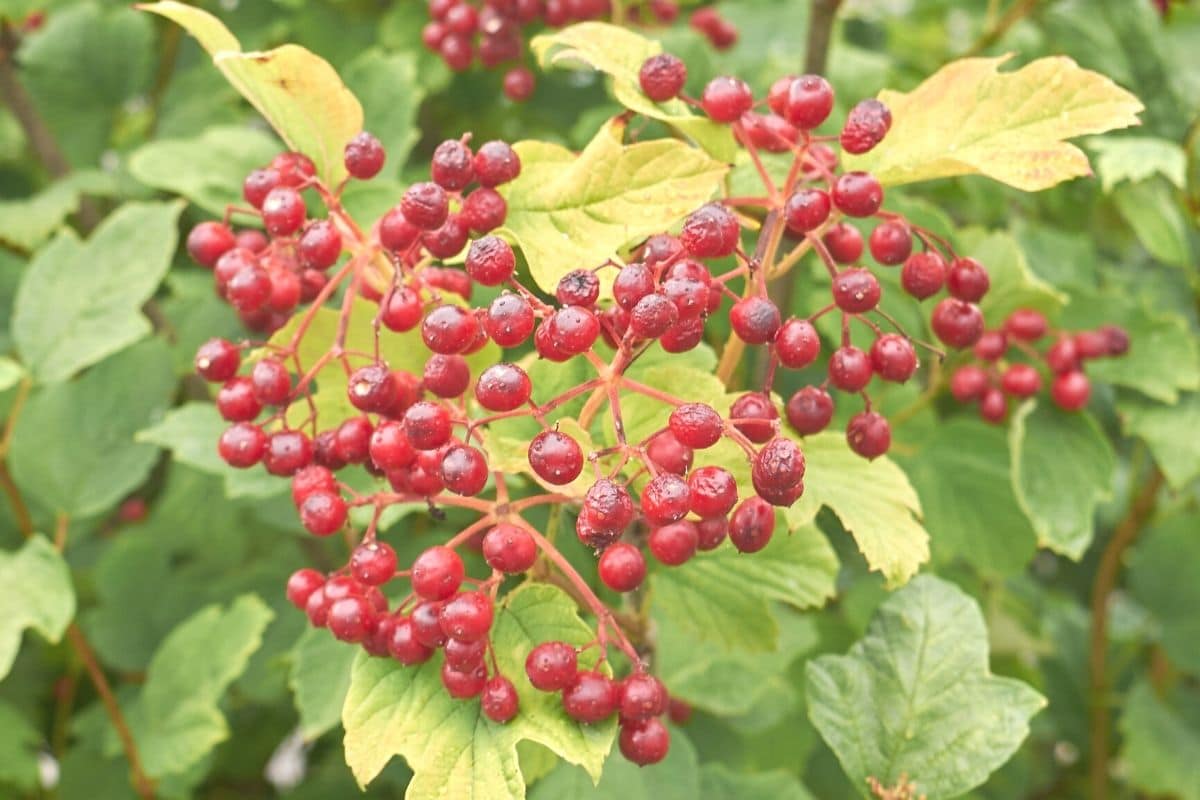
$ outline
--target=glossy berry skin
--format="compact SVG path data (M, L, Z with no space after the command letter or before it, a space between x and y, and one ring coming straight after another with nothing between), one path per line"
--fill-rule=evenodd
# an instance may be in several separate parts
M479 332L479 323L470 312L457 305L445 304L434 309L427 314L421 325L422 340L434 353L457 354L466 352L475 340Z
M918 300L922 300L935 294L940 291L945 282L946 266L944 259L937 253L930 251L912 254L904 263L901 272L901 285L906 292Z
M793 318L784 323L777 332L775 339L775 352L782 364L787 367L797 369L803 368L815 362L820 353L821 343L815 327L807 320Z
M701 403L686 403L675 408L669 416L668 423L671 432L679 442L693 449L702 449L712 446L720 439L724 423L718 412L708 405Z
M494 569L507 574L515 574L524 572L531 568L536 560L538 552L534 539L528 532L517 526L502 522L490 529L484 537L482 544L482 551L487 564Z
M1086 407L1090 398L1090 381L1082 371L1067 371L1056 375L1051 385L1051 397L1060 408L1067 411L1079 411Z
M822 241L835 262L839 264L851 264L857 262L862 255L864 247L862 236L858 229L846 222L838 222L827 230L823 236Z
M684 223L680 236L680 240L686 252L697 259L721 258L732 254L739 243L740 231L737 219L732 212L719 203L709 203L690 214Z
M502 347L514 347L524 342L534 330L534 311L528 302L518 294L504 293L493 300L484 319L484 327L488 335L494 342Z
M378 586L387 582L395 576L397 561L395 551L384 542L373 541L358 545L351 555L351 571L356 580L365 585Z
M1018 309L1011 312L1005 323L1005 331L1011 336L1019 340L1031 342L1039 340L1047 332L1047 322L1045 318L1040 312L1030 309Z
M730 517L729 537L738 551L744 553L757 552L765 547L773 535L775 523L775 511L771 504L759 497L753 496L743 501Z
M299 509L300 519L306 529L317 536L327 536L339 530L345 523L348 511L345 501L336 493L325 491L316 491L305 498Z
M468 251L465 263L466 270L474 280L486 286L498 286L512 277L516 264L515 255L510 245L499 237L488 235L473 241Z
M440 617L443 606L442 602L427 601L417 605L412 612L411 619L413 634L417 641L428 647L437 648L444 646L448 639L440 624Z
M413 562L411 570L411 580L413 591L424 599L432 601L444 600L454 595L461 584L465 575L465 569L461 559L452 549L442 546L435 546L426 550Z
M470 369L465 359L457 355L433 354L426 362L423 373L422 386L428 391L441 398L456 398L464 393L470 382Z
M281 431L269 436L263 458L263 463L270 474L280 476L289 476L312 461L312 441L303 433L296 431Z
M577 655L574 647L562 641L550 641L539 644L532 649L526 659L525 671L530 683L536 688L542 691L557 691L567 688L577 679Z
M381 321L388 329L398 332L405 332L413 329L420 323L423 311L423 305L418 293L406 287L399 287L387 294L381 303L380 316Z
M997 425L1003 421L1007 413L1007 400L1003 392L998 388L986 387L982 392L979 398L979 415L985 421Z
M221 382L226 381L235 376L240 365L240 353L237 347L225 339L213 338L202 344L197 350L194 360L194 366L197 373L206 380L213 382Z
M1015 397L1022 398L1031 397L1040 391L1042 382L1040 373L1031 365L1018 363L1010 365L1001 376L1001 387L1005 393Z
M679 319L679 312L677 306L661 294L649 294L639 300L630 313L629 329L639 339L656 339L676 325Z
M594 306L599 297L600 291L600 282L595 272L588 269L579 269L570 271L560 279L555 291L555 297L562 306L576 306L587 308Z
M383 421L372 433L369 444L369 455L373 464L384 471L396 470L409 466L416 457L415 449L404 432L403 422Z
M868 173L862 172L847 172L839 175L833 185L832 196L834 205L845 214L855 217L867 217L876 213L882 205L883 197L883 190L878 180Z
M749 86L742 80L726 76L713 78L705 87L700 98L701 106L707 115L716 122L729 123L734 122L753 107L753 94Z
M484 143L475 154L472 162L475 175L481 185L490 188L513 180L520 174L521 164L518 155L507 143L498 140Z
M726 539L728 530L728 519L724 516L704 518L696 523L698 536L698 549L704 551L710 551L718 547Z
M892 120L890 110L881 102L875 99L865 99L856 104L849 114L840 136L840 144L846 152L854 154L866 153L875 147L884 137L890 128Z
M236 468L248 468L259 462L265 454L269 438L259 427L247 422L240 422L223 431L218 443L218 451L223 460Z
M663 525L681 519L688 512L689 494L687 483L677 475L664 473L656 476L643 487L641 498L642 511L648 522L654 525Z
M374 613L369 602L365 598L353 595L337 599L328 609L327 625L336 638L345 642L357 643L364 640L369 630Z
M828 219L832 206L829 194L822 190L814 188L804 188L793 193L787 200L784 207L784 216L787 229L796 234L803 234L818 228Z
M843 311L850 313L861 313L872 310L878 305L881 295L881 288L877 278L866 268L847 268L839 272L832 282L832 290L835 303Z
M621 484L606 478L600 478L588 490L584 498L583 511L587 514L589 524L600 529L621 532L632 522L635 516L634 504L628 490Z
M657 717L621 725L618 743L621 754L631 762L640 766L647 766L659 763L667 756L670 744L670 733L666 726Z
M465 197L460 213L461 220L471 231L481 234L490 232L504 223L507 216L507 204L503 196L493 189L485 187L478 187Z
M935 308L931 316L931 327L939 339L950 347L963 348L973 345L983 333L984 322L982 313L978 307L971 303L953 298L944 298Z
M349 376L347 386L347 395L350 402L354 407L364 412L381 413L389 411L396 401L397 389L391 373L385 365L379 363L363 366L356 370Z
M689 494L689 510L701 518L721 516L730 512L738 500L738 488L734 476L725 468L718 466L705 466L692 470L687 479Z
M568 355L578 355L590 349L600 334L600 324L594 313L588 309L577 306L566 306L556 311L549 321L554 344L558 350Z
M519 700L516 690L511 681L502 676L496 676L487 681L482 691L481 698L481 707L483 712L491 721L502 724L508 722L517 715L519 708Z
M816 75L805 75L794 79L787 86L786 98L777 112L798 128L809 130L819 127L829 115L833 107L834 93L832 86L823 77Z
M1007 337L1003 331L985 331L973 347L975 357L983 361L995 361L1004 356L1008 348Z
M830 382L837 388L846 392L859 392L871 381L873 370L870 357L860 349L850 344L839 348L833 352L829 360L828 371Z
M488 473L486 458L482 452L476 448L464 445L454 445L446 453L441 464L441 475L445 488L457 494L470 497L479 494L486 484Z
M414 226L425 231L433 231L444 224L449 214L448 198L444 189L434 182L422 182L410 186L401 198L400 207L405 219Z
M872 257L881 264L891 266L902 264L911 254L913 245L911 232L906 224L896 221L888 221L876 226L869 238L869 244Z
M573 683L563 690L562 700L563 708L572 719L585 724L601 722L611 716L617 709L619 702L619 691L615 683L609 678L598 672L585 671L577 674Z
M756 392L748 392L735 400L730 408L729 417L737 429L753 443L760 444L767 442L775 435L778 412L769 398L764 394Z
M668 53L662 53L650 57L643 63L639 71L639 84L644 94L655 102L664 102L678 96L687 80L687 69L683 61L677 57Z
M808 386L796 391L789 400L785 408L787 418L792 427L801 435L809 435L817 433L825 429L831 420L834 412L834 403L829 393L820 387Z
M598 574L602 582L611 589L618 592L629 592L641 585L646 575L646 566L645 559L640 549L630 543L617 542L604 549L598 561Z
M641 262L633 262L626 265L619 270L613 282L613 295L618 306L627 311L631 311L641 299L654 292L655 287L654 274L652 270Z
M522 103L528 100L533 94L536 84L535 76L527 67L519 66L506 71L502 81L502 89L505 96L515 103Z
M1047 364L1055 373L1060 373L1077 370L1081 359L1074 339L1069 337L1063 337L1056 341L1047 351L1045 356Z
M308 568L302 568L293 573L289 578L286 585L286 596L289 602L298 609L304 610L310 595L325 584L325 579L323 575L314 569Z
M353 177L362 180L367 180L378 174L384 165L386 154L381 142L374 136L368 132L362 131L353 138L346 146L344 152L344 163L347 170Z
M276 237L288 236L298 231L303 224L306 213L304 201L297 190L288 186L278 186L267 194L262 205L262 215L264 226L269 234Z
M740 121L745 136L753 146L765 151L775 153L786 153L798 142L799 134L797 129L781 117L773 114L763 115L751 111L743 115Z
M582 472L583 462L583 454L579 445L569 436L554 430L544 431L533 438L529 446L528 453L529 462L535 473L549 484L556 485L564 485L572 482Z
M438 258L445 259L455 256L463 250L467 243L469 236L469 230L459 214L449 214L443 224L434 230L425 232L421 238L422 243L427 251L432 255Z
M771 494L796 487L803 479L806 465L804 456L797 444L790 439L782 437L777 437L763 447L754 459L752 466L752 482L757 492L767 500Z
M342 247L341 237L335 226L327 220L315 220L305 228L297 244L297 254L302 265L308 268L322 270L327 269L335 263L340 255Z
M444 604L438 621L443 631L449 638L465 642L476 642L487 636L493 622L493 603L486 594L478 592L459 593Z
M876 412L865 411L853 416L847 426L847 440L852 450L859 455L869 459L877 458L887 452L891 443L891 434L890 425L884 417Z
M431 176L434 182L448 191L458 191L469 185L474 178L473 154L468 146L459 140L447 140L438 145L431 158Z
M441 672L442 683L449 695L456 699L468 699L478 696L483 690L486 684L487 678L486 669L482 664L468 671L459 671L452 668L448 663L444 663Z
M678 566L689 560L696 552L698 545L698 531L695 524L689 520L680 520L653 529L650 533L647 543L650 551L660 563L670 566Z
M499 412L514 410L524 405L529 401L532 390L532 384L526 372L520 367L514 364L502 362L489 367L480 374L475 387L475 397L482 407L488 410Z
M386 213L380 221L378 234L380 242L384 247L395 252L402 252L415 243L420 237L421 229L409 222L398 205Z
M873 371L885 380L900 383L907 381L917 369L917 357L911 342L906 338L897 334L884 334L876 339L872 346L870 353Z
M401 663L410 666L423 663L431 657L434 651L433 647L425 644L416 637L415 628L410 618L397 618L387 642L387 647L391 656Z
M666 713L668 702L667 690L660 680L651 675L639 672L630 675L619 683L620 695L619 712L622 724L644 720Z
M988 291L990 284L990 279L986 270L979 262L971 258L958 258L951 265L946 277L946 286L950 294L958 299L970 302L978 302Z
M966 402L980 398L988 386L988 378L983 369L973 365L968 365L960 368L952 375L950 386L952 395L960 402Z
M317 491L337 492L337 481L333 474L328 468L318 465L311 465L298 470L292 477L292 500L298 508L308 496Z
M205 267L212 268L221 256L236 247L236 239L234 234L226 225L213 221L206 221L198 224L189 232L186 243L186 248L190 256L198 263Z
M771 341L778 331L781 323L781 317L778 307L770 300L764 297L753 296L737 301L730 310L730 324L736 334L746 343L755 345L764 344Z

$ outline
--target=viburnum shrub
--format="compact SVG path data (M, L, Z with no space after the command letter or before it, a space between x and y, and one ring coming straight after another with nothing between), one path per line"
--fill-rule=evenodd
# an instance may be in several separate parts
M0 553L11 606L0 625L0 693L0 783L36 797L166 797L402 795L410 800L641 797L1022 797L1191 796L1197 581L1194 427L1200 376L1192 287L1187 104L1154 97L1138 136L1110 132L1142 123L1136 96L1068 58L962 57L915 81L919 66L1012 44L1069 40L1074 8L892 10L817 0L793 31L790 3L687 4L583 0L448 0L390 5L296 2L209 11L170 0L112 12L87 2L13 25L0 10L0 90L27 147L0 146L0 164L40 193L0 207L0 295L11 290L10 357L0 357L2 535L27 540ZM1139 45L1112 70L1154 93L1187 71L1145 67L1158 49L1186 60L1179 33L1146 47L1147 19L1105 0L1114 33L1074 37ZM63 54L85 50L89 92L61 85ZM979 41L939 49L927 31L977 24ZM505 68L501 100L473 65ZM51 644L17 648L27 627Z

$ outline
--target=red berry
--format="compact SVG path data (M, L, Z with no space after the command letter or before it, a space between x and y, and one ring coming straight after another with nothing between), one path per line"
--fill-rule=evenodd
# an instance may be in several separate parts
M481 373L475 387L475 397L482 407L488 410L500 412L513 410L524 405L529 401L532 390L532 383L524 370L515 364L499 363L489 367Z
M892 120L890 110L880 101L873 99L859 101L849 114L840 136L840 143L845 151L854 154L863 154L874 148L884 137L890 128Z
M684 62L677 57L668 53L662 53L650 57L644 61L639 71L639 83L644 94L655 102L664 102L677 96L686 82L687 70Z
M418 596L431 601L445 600L456 593L465 575L465 570L461 559L452 549L442 546L434 546L426 550L413 562L411 570L411 581L413 590Z
M421 239L422 243L431 255L444 259L451 258L461 253L467 243L469 236L469 230L459 214L449 214L443 224L435 230L425 232Z
M256 265L242 268L233 275L225 286L225 296L233 307L244 315L261 310L271 296L272 284L269 272Z
M1055 403L1065 411L1079 411L1087 406L1090 396L1090 382L1084 373L1079 371L1068 371L1056 375L1051 386L1051 396Z
M839 272L832 282L832 291L835 302L840 309L848 313L861 313L872 310L878 305L881 295L881 288L877 278L866 268L847 268Z
M683 444L669 431L664 431L651 439L647 446L647 458L660 469L671 474L684 475L690 469L694 455L692 449Z
M263 459L264 465L270 474L280 476L289 476L312 461L312 441L304 434L298 431L281 431L269 436Z
M364 640L372 625L375 612L368 600L364 597L351 595L337 600L330 605L326 624L337 639L347 642L356 643Z
M1123 328L1116 325L1109 324L1101 326L1099 332L1104 336L1106 343L1107 356L1121 356L1128 352L1131 345L1131 339L1129 333Z
M876 412L865 411L853 416L848 424L846 434L849 445L855 453L869 459L873 459L886 453L890 446L891 440L890 425L884 417Z
M974 345L973 350L975 357L983 361L995 361L1004 356L1008 348L1007 335L1002 331L985 331Z
M670 733L666 726L656 717L622 725L619 737L619 748L623 756L633 763L643 767L661 762L668 754L670 742Z
M471 44L468 37L458 34L450 33L447 27L446 32L439 45L438 51L446 64L452 71L461 72L469 68L473 55Z
M986 269L976 260L972 258L958 258L951 265L946 277L946 285L950 294L958 299L970 302L978 302L988 291L990 284L990 280Z
M1074 339L1077 352L1081 359L1092 359L1108 355L1108 344L1107 337L1099 331L1082 331L1075 334Z
M780 327L781 319L778 307L770 300L764 297L752 296L738 301L731 309L729 318L732 329L745 343L757 345L769 342L774 338Z
M280 185L294 188L300 186L315 175L315 166L309 158L301 153L293 152L285 152L276 156L269 165L279 176Z
M583 465L583 454L579 445L570 436L554 430L544 431L533 438L528 448L528 460L535 473L546 482L555 485L564 485L570 483L581 474Z
M651 675L639 672L631 675L619 683L620 695L620 703L619 710L622 724L644 720L666 713L668 702L668 695L666 689L660 680Z
M268 247L269 241L264 233L256 229L248 229L237 232L236 236L236 246L244 249L256 254L260 253Z
M1081 359L1075 340L1069 337L1063 337L1054 343L1046 352L1046 360L1049 367L1056 373L1060 373L1077 370Z
M468 642L450 638L444 646L444 654L445 662L453 669L465 672L470 671L483 664L487 649L487 640L483 638Z
M305 568L296 571L289 577L286 587L286 596L289 602L300 610L304 610L310 595L326 583L323 575L313 569Z
M466 352L475 341L480 331L479 324L474 315L460 306L452 304L444 304L432 310L425 316L421 326L422 339L428 348L436 353L455 354Z
M588 490L585 496L583 505L591 525L602 530L623 531L634 519L635 511L632 499L627 489L622 485L606 478L600 478Z
M407 438L417 450L434 450L447 443L451 435L451 421L449 413L443 406L429 401L419 401L408 408L404 415L404 432Z
M373 541L357 545L351 556L351 570L356 580L363 584L377 586L386 583L394 577L397 564L397 558L394 550L384 542Z
M476 153L473 160L474 173L483 187L493 187L513 180L520 174L521 164L518 155L507 143L498 140L484 143Z
M803 234L818 228L828 219L831 209L831 201L828 192L814 188L805 188L794 192L787 200L784 207L784 215L787 227L792 233Z
M525 572L532 567L537 557L537 547L532 536L524 529L508 523L499 523L487 532L483 539L482 550L485 560L493 569L510 574Z
M691 472L687 479L689 494L689 510L702 518L721 516L729 513L738 501L738 488L734 476L725 468L718 466L706 466L698 468Z
M875 227L870 236L869 242L872 257L881 264L892 266L902 264L911 254L913 245L911 232L905 223L897 221L887 221Z
M334 493L338 491L337 482L333 474L328 468L318 465L311 465L298 470L292 477L292 500L298 508L308 496L319 491Z
M482 691L481 700L481 707L484 715L494 722L502 724L507 722L515 717L519 709L519 702L517 692L511 681L504 677L498 675L487 681Z
M808 320L792 318L781 326L775 337L775 352L784 366L797 369L805 367L813 363L819 355L821 346L819 336L814 326Z
M735 427L752 442L762 444L774 437L777 428L778 412L769 398L763 393L749 392L736 399L730 407L729 418Z
M830 381L836 388L848 392L857 392L863 389L870 381L873 371L870 357L860 349L850 344L839 348L831 355L828 366L828 373Z
M304 499L299 508L301 521L306 529L317 536L328 536L340 529L347 519L347 505L340 495L326 491L317 491L310 494Z
M752 482L757 492L768 501L780 492L793 489L801 483L805 472L805 458L798 445L792 440L777 436L764 446L754 459L752 466Z
M1014 338L1024 341L1036 341L1046 334L1047 322L1045 318L1040 312L1030 309L1015 309L1007 318L1004 325L1005 331Z
M397 618L387 643L389 653L398 661L406 665L416 665L426 661L433 655L433 647L425 644L417 638L415 626L410 618Z
M688 511L689 495L687 483L677 475L669 473L658 474L642 488L641 501L642 510L648 522L654 525L663 525L683 518Z
M440 623L440 617L443 605L441 602L427 601L417 605L412 612L411 619L413 637L422 645L432 648L439 648L445 645L448 638L442 629Z
M752 496L743 501L731 516L729 526L729 537L739 552L748 553L757 552L765 547L773 535L775 523L775 512L773 506L759 496Z
M982 419L990 423L997 424L1002 422L1007 413L1007 399L1001 390L991 387L984 387L979 400L979 413Z
M580 354L590 349L600 334L600 324L594 313L588 309L576 306L567 306L558 310L548 321L555 348L568 356Z
M796 431L802 435L815 434L825 429L831 420L834 410L834 403L829 393L820 387L810 386L801 389L792 395L787 404L785 410L789 422Z
M917 357L911 342L906 338L897 334L884 334L876 339L872 346L870 353L872 365L875 373L885 380L902 383L908 380L917 369Z
M776 102L781 106L776 111L797 127L808 130L818 127L828 116L832 109L834 101L834 93L832 87L823 77L815 75L805 75L791 80L787 86L786 96Z
M449 695L456 699L469 699L477 696L482 692L487 681L487 674L486 669L482 664L468 671L457 671L448 663L444 663L441 670L441 680Z
M392 471L409 466L416 457L415 449L409 441L404 431L403 423L395 421L383 421L371 434L369 449L370 458L374 465L385 471Z
M440 398L453 398L462 395L470 384L470 369L463 356L434 354L425 363L422 382L423 387Z
M465 197L460 213L461 220L470 230L480 234L487 233L502 225L507 217L507 204L503 196L491 188L478 187Z
M745 135L753 146L771 153L780 153L789 152L799 139L799 133L795 127L781 117L774 114L764 115L751 111L743 115L740 121Z
M646 564L640 548L624 542L617 542L606 548L602 553L598 562L598 573L601 581L612 590L619 592L629 592L641 585L646 575Z
M715 121L726 123L734 122L753 107L753 92L744 81L732 77L722 76L713 79L705 87L701 96L701 105L706 114Z
M918 300L922 300L935 294L942 289L945 279L946 266L944 259L934 251L912 254L905 262L901 272L901 284L905 291Z
M837 178L833 185L832 196L834 205L847 215L855 217L867 217L876 213L882 204L883 190L877 179L867 172L845 172Z
M367 180L378 174L384 165L386 154L381 142L374 136L368 132L362 131L353 138L346 146L344 152L344 163L347 170L353 177L362 180Z
M518 294L506 293L498 296L490 305L484 320L484 327L489 337L501 347L514 347L525 341L534 330L534 314L529 302Z
M278 186L269 191L262 203L262 216L264 225L269 234L276 237L288 236L296 232L302 227L306 214L305 204L299 192L291 186Z
M703 449L714 445L721 437L724 423L718 412L708 405L701 403L688 403L677 407L671 412L668 423L671 432L679 442L693 449Z
M510 100L516 103L522 103L526 101L532 96L536 82L534 74L527 67L519 66L508 70L503 77L502 86L504 95Z
M229 341L219 338L214 338L208 340L199 347L194 358L195 371L206 380L213 382L220 382L228 380L236 374L240 364L240 353L238 348Z
M861 257L863 250L863 241L862 236L858 229L846 222L839 222L828 229L821 239L835 262L839 264L850 264L856 262Z
M564 710L574 720L584 723L596 723L608 718L616 711L619 701L619 692L615 683L609 678L598 672L592 671L585 671L577 674L572 684L563 690L562 701Z
M525 670L530 683L536 688L542 691L556 691L568 688L577 678L577 655L574 647L565 642L552 641L539 644L533 648L526 659Z
M647 294L636 303L630 313L629 330L639 339L654 339L660 337L678 323L679 313L677 306L661 294Z
M270 168L254 170L244 179L242 193L245 200L256 209L260 209L268 193L281 183L281 177L278 171Z
M577 306L588 308L594 306L599 297L600 289L600 282L595 272L589 269L576 269L566 274L560 279L555 291L555 297L562 306Z
M455 445L447 451L441 462L441 477L446 489L463 496L474 496L480 493L486 484L488 473L487 459L482 452L476 448L464 445Z
M964 348L973 345L983 333L984 321L979 307L971 303L953 298L944 298L935 308L931 317L931 327L940 340L949 346L957 348Z
M680 240L686 252L695 258L721 258L732 254L740 242L740 229L736 216L720 203L708 203L690 214L685 221L680 236Z
M449 214L448 198L444 189L436 183L422 182L410 186L402 196L399 208L407 221L421 230L428 231L436 230L444 224Z
M220 257L236 246L236 239L233 233L226 225L213 221L208 221L197 224L189 233L186 244L186 248L190 256L198 263L206 267L212 268Z
M1018 363L1010 365L1001 376L1001 387L1006 394L1021 398L1030 397L1038 393L1041 388L1041 374L1031 365Z
M442 630L449 638L467 642L472 642L480 640L487 636L493 622L493 602L487 594L479 592L460 593L446 602L442 609L439 619Z
M709 551L715 549L725 540L728 530L728 519L724 516L704 518L697 523L698 543L698 550Z
M952 375L950 386L952 395L960 402L966 402L977 399L988 389L988 376L980 367L969 365L960 368Z
M297 244L297 255L302 265L307 268L323 270L333 265L341 254L342 243L340 234L335 226L327 220L315 220L306 227Z
M218 443L218 451L223 460L236 468L247 468L259 462L267 448L268 438L261 428L248 422L240 422L223 431Z

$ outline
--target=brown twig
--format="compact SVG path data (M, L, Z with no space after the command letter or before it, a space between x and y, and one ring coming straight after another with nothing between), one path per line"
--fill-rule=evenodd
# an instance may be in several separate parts
M1125 551L1133 544L1155 508L1157 497L1164 481L1161 471L1156 468L1131 501L1126 515L1118 524L1103 552L1093 583L1091 595L1091 629L1089 659L1090 687L1090 754L1089 775L1091 800L1107 800L1109 787L1108 766L1111 732L1110 689L1107 665L1109 599L1119 576Z

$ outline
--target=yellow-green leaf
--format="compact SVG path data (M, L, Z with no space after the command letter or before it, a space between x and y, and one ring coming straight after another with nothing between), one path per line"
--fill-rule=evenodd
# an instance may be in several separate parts
M292 149L303 153L313 160L319 176L329 184L336 184L346 176L342 149L350 139L362 130L363 112L361 105L328 62L303 47L289 44L264 52L242 52L238 41L218 19L205 11L171 0L151 4L140 4L139 8L164 16L182 26L198 40L230 83L261 113Z
M822 506L828 506L853 536L871 569L882 573L890 586L906 583L929 558L929 536L919 520L921 509L919 498L902 469L887 457L868 461L851 452L842 434L826 432L800 440L806 458L805 491L800 500L785 512L789 525L794 530L814 519Z
M572 269L597 266L609 259L617 259L620 248L666 229L711 198L729 167L673 138L623 145L624 122L616 118L603 127L578 156L562 146L528 140L515 145L523 166L519 178L500 188L509 205L505 234L522 249L535 282L544 290L553 292L560 278ZM599 272L606 285L611 283L613 270Z
M624 27L600 22L583 22L533 39L529 45L543 67L555 66L580 62L612 77L614 97L625 107L642 115L667 123L692 139L715 158L724 162L732 162L737 152L736 144L729 128L692 113L689 106L678 98L659 103L651 100L641 91L638 74L645 59L663 52L661 44Z
M1013 72L1000 73L999 68L1010 56L992 58L966 58L948 64L908 94L885 89L878 97L892 111L893 123L887 138L869 154L844 157L847 169L872 171L886 186L961 175L981 174L1023 190L1038 191L1091 172L1086 155L1066 139L1137 125L1142 102L1107 77L1079 67L1071 58L1060 56L1041 58Z

